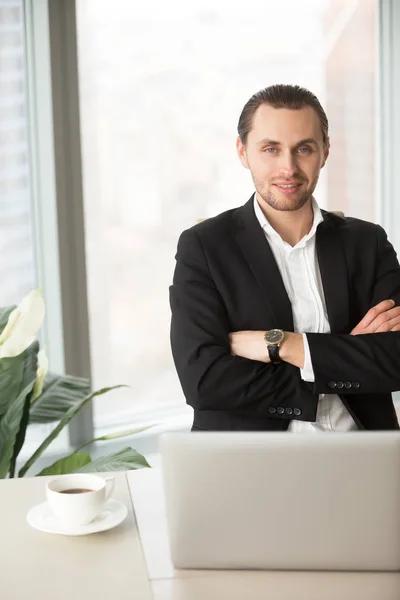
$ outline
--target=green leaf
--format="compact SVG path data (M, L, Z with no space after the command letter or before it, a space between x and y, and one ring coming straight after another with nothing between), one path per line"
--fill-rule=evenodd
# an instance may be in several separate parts
M37 474L37 476L58 475L73 473L74 472L88 463L90 463L91 459L89 452L82 452L80 453L74 453L68 456L58 460L51 465L45 468Z
M104 435L90 440L81 445L76 451L80 450L84 447L95 442L99 441L103 441L125 437L133 435L139 433L148 429L155 425L150 425L139 428L128 430L121 431L110 434Z
M130 447L127 447L118 452L107 456L100 457L87 464L76 471L80 473L101 472L139 469L141 468L150 467L144 456L143 456Z
M144 431L156 425L155 424L151 425L150 425L139 428L121 431L119 431L109 434L104 435L93 440L91 441L101 441L106 440L117 439L128 436L143 432Z
M26 351L18 356L14 357L0 358L0 420L7 411L9 407L14 401L20 391L20 387L23 376L24 366L26 355Z
M64 415L74 406L80 403L90 392L90 384L88 379L72 376L64 375L60 375L48 372L45 379L42 393L31 406L29 423L47 423L61 420Z
M18 476L22 477L33 464L38 459L60 432L83 407L95 397L103 394L117 388L126 387L126 386L121 385L111 387L103 388L91 394L85 398L79 403L71 407L64 415L61 420L49 435L20 470Z
M16 461L19 453L22 448L25 441L27 427L29 420L29 413L33 388L32 391L26 396L19 430L16 439L13 451L13 455L10 464L9 473L11 478L14 477ZM36 357L36 376L37 374L37 360L39 349L39 344L36 340L27 350L28 353L34 353ZM24 374L26 370L28 362L26 358L24 365Z
M0 335L2 332L7 324L10 313L16 308L15 304L14 306L12 306L0 308Z
M5 478L10 469L13 456L16 457L24 441L27 423L27 418L23 420L24 410L26 402L27 396L32 392L36 378L37 364L38 342L34 342L21 356L24 360L22 377L19 381L19 392L17 397L10 401L10 405L4 414L0 422L0 478ZM14 357L14 359L20 359L20 357Z
M29 413L31 397L33 393L33 388L26 396L22 413L19 430L17 434L14 446L13 453L12 457L10 462L9 473L10 478L14 478L15 470L16 463L19 452L20 452L25 441L26 434L26 430L28 425L29 419Z

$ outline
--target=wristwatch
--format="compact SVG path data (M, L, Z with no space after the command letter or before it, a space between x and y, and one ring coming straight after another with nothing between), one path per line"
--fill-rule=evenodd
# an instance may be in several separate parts
M264 337L265 343L266 343L270 359L272 363L277 364L281 363L282 361L279 355L279 348L285 336L284 331L280 329L272 329L265 332Z

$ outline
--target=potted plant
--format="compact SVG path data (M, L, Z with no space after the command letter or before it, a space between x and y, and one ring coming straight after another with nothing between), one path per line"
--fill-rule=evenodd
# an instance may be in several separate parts
M89 381L83 378L52 373L48 371L48 361L44 351L40 349L37 334L43 322L45 311L45 304L40 290L34 290L23 299L18 307L0 308L0 478L15 477L17 458L24 444L27 427L34 423L54 423L54 428L18 472L18 477L23 477L67 424L79 414L80 410L94 398L122 386L112 386L91 393ZM93 442L127 436L142 431L147 428L123 431L89 440L71 453L35 475L48 475L81 472L109 471L141 468L150 466L144 457L129 446L115 453L92 460L89 452L83 449Z

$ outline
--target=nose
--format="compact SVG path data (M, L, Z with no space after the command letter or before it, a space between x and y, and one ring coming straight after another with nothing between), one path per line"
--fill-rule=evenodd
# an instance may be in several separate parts
M289 179L295 176L297 172L297 166L295 158L292 153L290 151L281 154L279 167L282 175Z

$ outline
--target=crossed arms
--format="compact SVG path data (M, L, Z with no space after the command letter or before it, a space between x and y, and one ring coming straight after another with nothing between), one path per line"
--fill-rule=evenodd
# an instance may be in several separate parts
M381 302L377 305L370 309L360 322L350 333L350 335L363 335L387 332L400 331L400 307L395 305L394 300L390 299ZM229 333L231 353L236 356L267 363L270 362L264 339L264 335L265 331L239 331ZM304 367L304 346L302 334L290 332L285 332L285 338L280 350L280 356L283 361L291 364L301 369Z
M361 381L360 387L345 391L350 394L384 393L400 389L400 307L394 307L391 298L400 304L400 270L394 250L387 240L385 232L378 228L379 239L374 288L371 292L371 309L349 334L307 334L315 378L311 392L309 385L301 379L300 372L304 359L301 335L290 332L280 354L285 362L278 365L269 363L262 332L232 332L226 308L212 277L202 246L195 231L189 230L182 234L178 245L177 260L173 284L170 289L170 300L172 313L171 330L171 346L178 375L188 403L197 409L245 412L248 416L265 418L267 406L289 403L304 406L310 401L310 394L333 393L327 384L332 380ZM308 415L303 411L304 419Z

